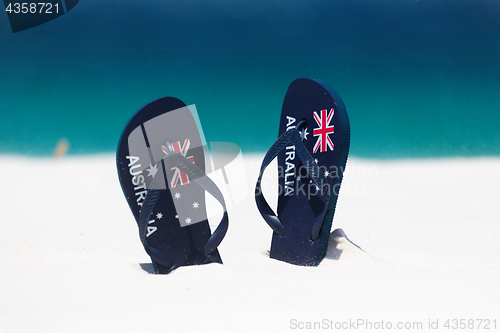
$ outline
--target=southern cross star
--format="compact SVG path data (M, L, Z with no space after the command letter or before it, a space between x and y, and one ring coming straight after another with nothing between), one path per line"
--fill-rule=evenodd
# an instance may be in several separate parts
M301 138L307 140L307 135L309 134L307 130L307 128L304 128L300 133Z
M158 170L156 163L153 167L150 163L150 167L145 171L148 171L148 177L150 177L154 178Z
M199 203L198 202L194 202L192 205L194 209L198 209L199 207Z

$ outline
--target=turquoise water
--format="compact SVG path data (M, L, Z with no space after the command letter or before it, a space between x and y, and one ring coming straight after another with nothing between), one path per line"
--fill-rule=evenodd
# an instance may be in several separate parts
M227 141L236 143L246 152L266 150L276 138L282 102L288 86L297 77L309 77L322 79L336 89L344 99L351 121L351 156L384 158L500 155L500 1L465 0L445 1L434 0L402 1L386 0L264 1L212 0L180 1L81 0L73 10L51 22L14 34L10 29L6 13L0 13L0 153L50 155L60 138L67 138L71 145L70 154L114 152L122 129L131 115L145 103L163 96L176 96L188 104L196 104L207 141Z

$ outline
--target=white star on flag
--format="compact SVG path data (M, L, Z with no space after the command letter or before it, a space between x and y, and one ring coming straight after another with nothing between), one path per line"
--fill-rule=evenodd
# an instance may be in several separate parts
M194 209L198 209L199 207L199 203L198 202L194 202L192 206L193 206Z
M178 192L177 191L174 195L175 199L179 199L181 196L182 195Z
M150 163L150 167L145 171L148 171L148 177L150 177L154 178L158 170L157 165L156 163L153 167Z
M307 130L307 128L304 128L300 133L301 138L305 140L307 140L307 135L309 134Z
M188 225L190 225L192 222L191 217L190 219L189 217L185 219L185 223Z
M158 219L162 219L163 218L163 214L160 212L156 214L156 216Z

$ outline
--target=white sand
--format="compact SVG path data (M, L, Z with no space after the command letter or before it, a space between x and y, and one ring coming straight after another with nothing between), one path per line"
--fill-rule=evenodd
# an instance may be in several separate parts
M358 320L369 320L373 325L421 322L425 331L431 321L439 320L440 329L447 319L496 319L497 330L500 325L500 159L451 159L419 161L379 161L350 159L340 195L333 228L342 228L349 238L365 251L358 249L338 232L331 237L327 258L317 267L298 267L271 259L267 256L272 232L261 218L255 206L252 192L262 155L245 156L250 191L243 204L230 211L230 229L219 249L224 263L181 268L169 275L148 274L152 266L140 243L136 225L119 186L113 155L93 157L70 157L59 161L5 156L0 157L2 180L0 219L0 332L290 332L319 321L326 332L327 323L339 325ZM266 191L271 191L272 171L266 174Z

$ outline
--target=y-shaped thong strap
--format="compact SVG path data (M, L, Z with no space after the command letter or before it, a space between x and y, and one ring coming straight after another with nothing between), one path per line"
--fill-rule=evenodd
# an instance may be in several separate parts
M311 240L314 241L318 238L324 219L329 202L330 194L327 185L322 182L319 171L319 167L304 145L298 129L304 122L300 122L296 127L287 131L281 135L271 147L265 156L262 163L255 189L255 198L257 206L263 218L268 224L278 235L283 236L286 234L285 228L265 199L262 193L261 182L264 171L274 158L287 146L292 142L295 146L295 150L299 157L303 165L306 169L309 177L317 187L317 191L318 195L324 203L324 208L320 214L316 217L311 234Z
M222 205L223 211L223 216L218 226L207 242L204 248L205 254L210 254L216 249L223 239L228 229L228 216L224 199L221 192L217 186L204 172L182 155L170 149L168 155L163 159L166 170L171 170L174 166L188 175L190 179L194 180L200 187L212 195ZM161 189L159 189L161 177L157 177L151 184L141 209L138 223L140 236L141 241L147 253L157 262L163 266L168 267L172 266L172 261L164 254L158 250L148 246L146 239L147 229L149 219L158 199Z

